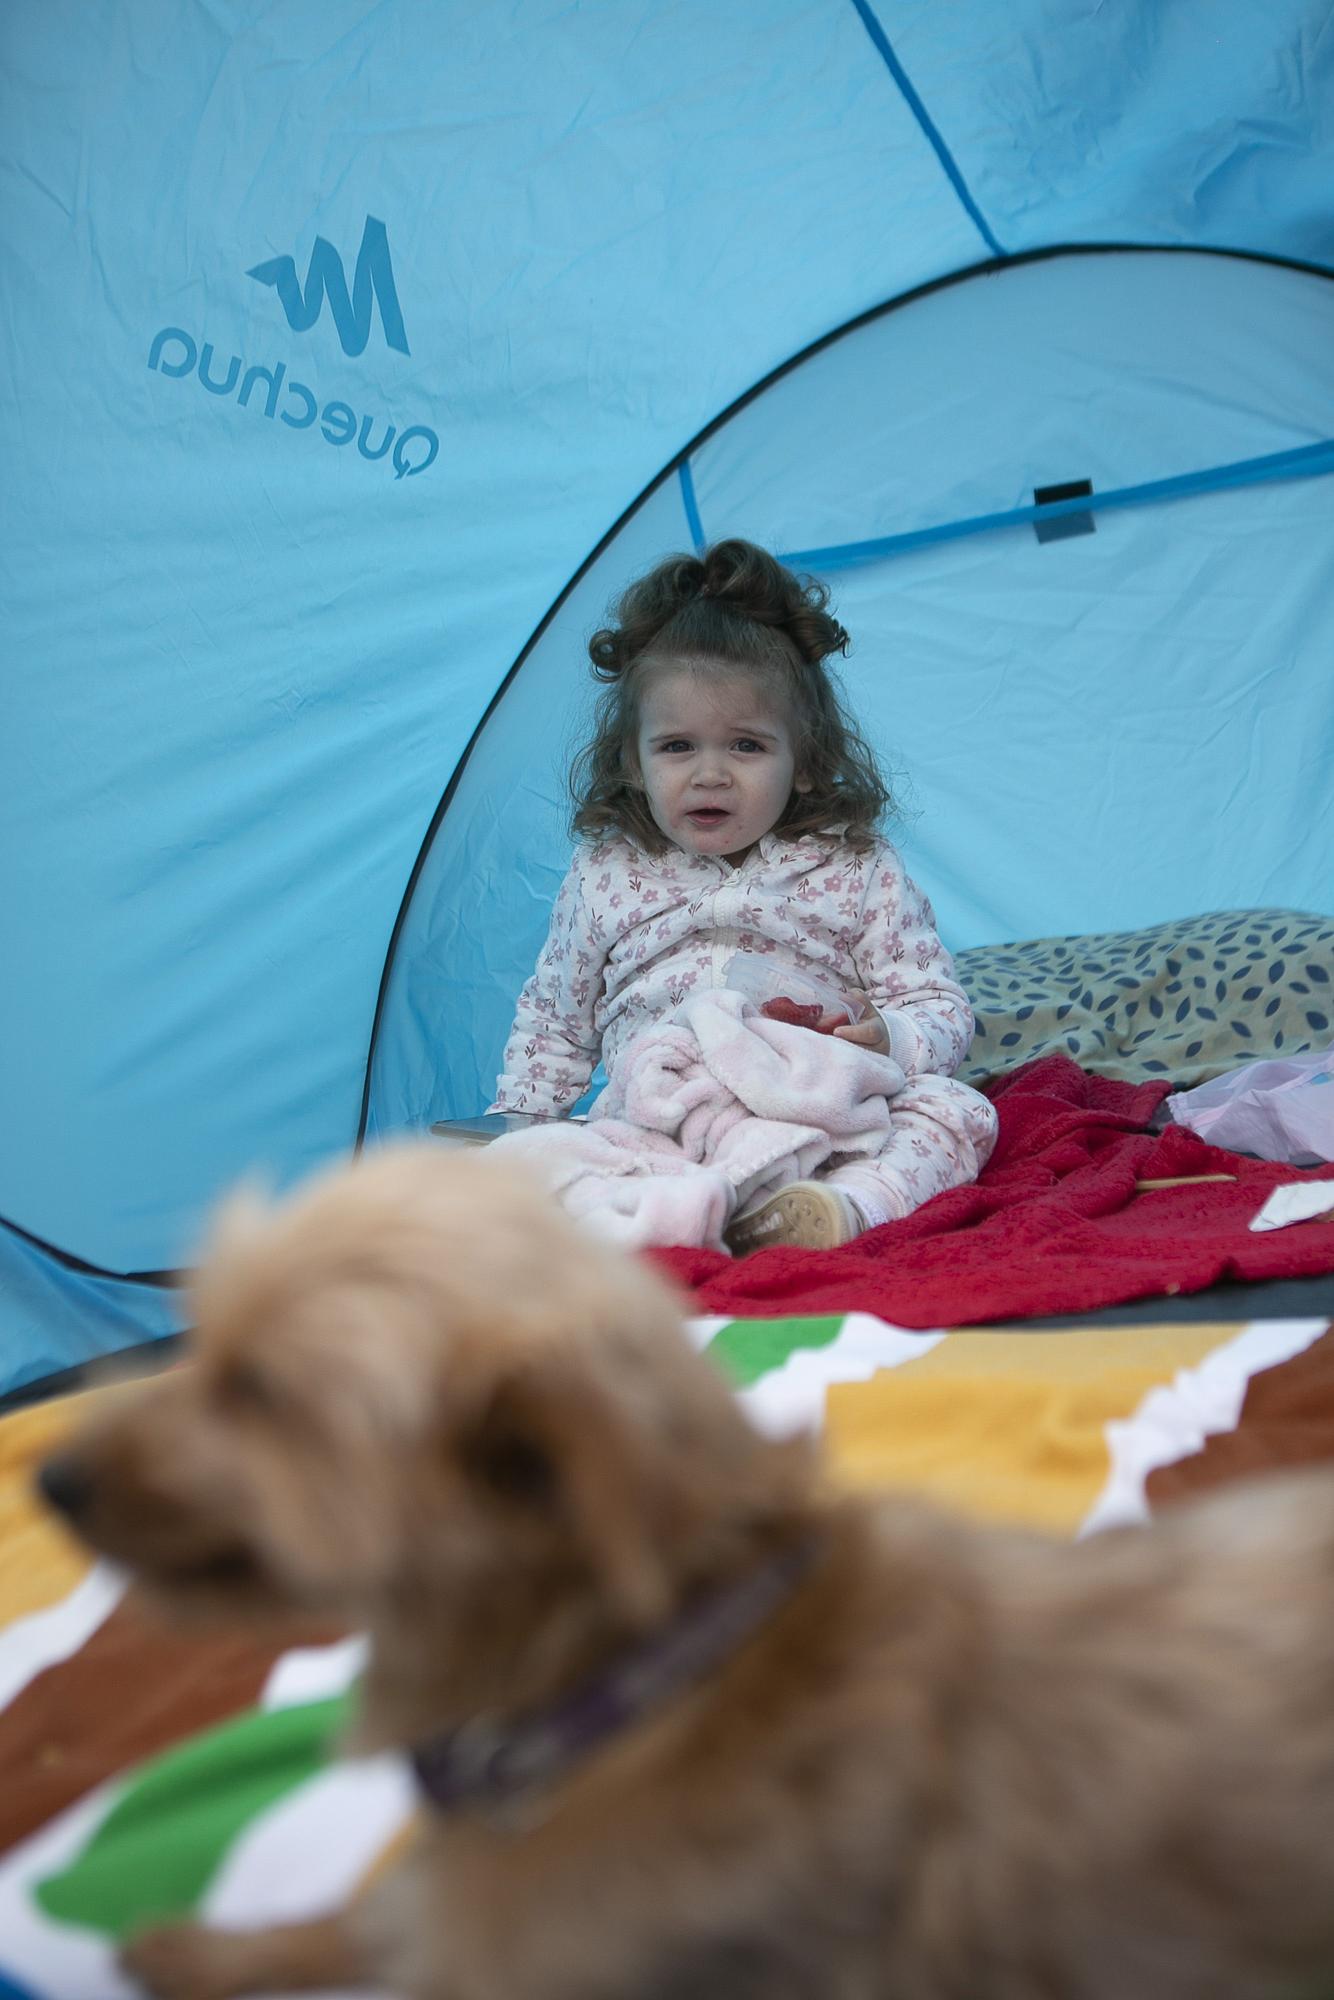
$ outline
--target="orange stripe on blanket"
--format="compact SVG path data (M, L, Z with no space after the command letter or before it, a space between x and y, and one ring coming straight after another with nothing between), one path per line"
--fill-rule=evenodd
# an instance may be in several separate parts
M63 1600L92 1567L89 1558L43 1509L33 1494L32 1482L37 1467L80 1420L98 1391L54 1400L22 1409L0 1421L0 1627Z
M835 1386L828 1394L826 1434L836 1468L858 1484L911 1490L973 1515L1069 1534L1077 1530L1103 1489L1110 1467L1105 1425L1130 1416L1148 1392L1234 1337L1235 1326L1183 1326L1085 1329L1039 1335L959 1331L917 1358L861 1384Z

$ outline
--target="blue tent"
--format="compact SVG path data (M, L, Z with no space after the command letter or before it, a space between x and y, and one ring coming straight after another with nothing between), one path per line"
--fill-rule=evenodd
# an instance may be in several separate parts
M912 804L902 841L951 945L1130 926L1222 906L1330 904L1334 658L1334 37L1325 0L1135 0L1096 10L1072 0L757 0L422 6L411 0L49 0L0 22L4 198L5 934L0 1391L175 1325L173 1299L144 1276L181 1264L218 1189L256 1166L281 1183L369 1134L481 1108L566 855L562 774L587 702L583 641L620 585L666 550L740 532L828 578L855 645L844 680Z

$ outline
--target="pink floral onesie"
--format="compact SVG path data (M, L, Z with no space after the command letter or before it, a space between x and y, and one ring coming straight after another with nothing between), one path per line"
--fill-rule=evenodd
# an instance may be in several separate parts
M986 1099L950 1078L972 1041L973 1013L935 930L932 911L888 841L858 853L832 832L799 838L765 835L740 866L671 848L656 858L622 837L579 847L558 895L545 947L520 996L492 1109L554 1115L568 1109L586 1089L599 1057L612 1075L621 1051L639 1030L667 1019L687 996L721 987L734 953L765 954L841 989L866 995L887 1023L892 1055L909 1080L894 1102L891 1137L876 1161L834 1166L823 1176L845 1186L875 1220L904 1214L941 1189L973 1180L994 1145L995 1113Z

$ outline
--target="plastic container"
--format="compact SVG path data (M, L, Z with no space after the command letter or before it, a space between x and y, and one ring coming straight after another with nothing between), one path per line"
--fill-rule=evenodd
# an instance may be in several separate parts
M740 992L761 1009L770 1001L785 999L800 1007L818 1006L822 1015L840 1013L848 1024L856 1023L868 1012L868 1002L861 996L848 993L768 956L739 952L729 961L724 981L728 989Z

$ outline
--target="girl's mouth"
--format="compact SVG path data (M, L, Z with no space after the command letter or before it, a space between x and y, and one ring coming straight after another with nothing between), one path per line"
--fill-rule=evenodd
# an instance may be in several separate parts
M716 825L728 817L727 810L722 808L701 808L689 811L687 816L691 823L701 827L710 827Z

